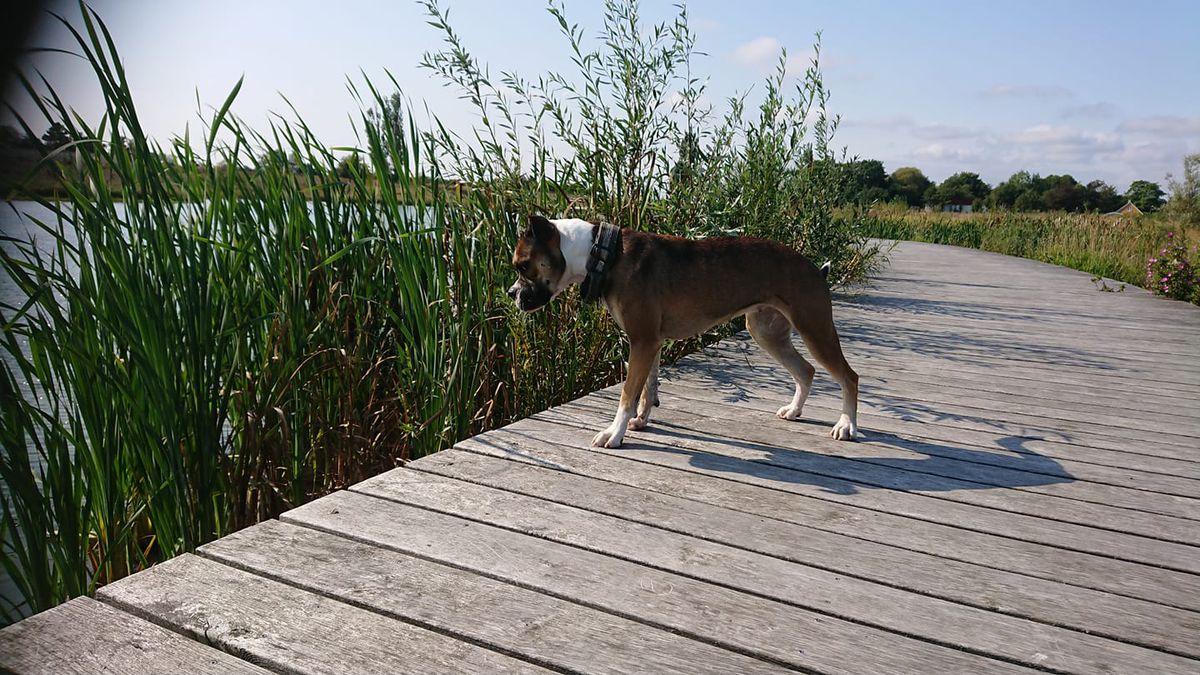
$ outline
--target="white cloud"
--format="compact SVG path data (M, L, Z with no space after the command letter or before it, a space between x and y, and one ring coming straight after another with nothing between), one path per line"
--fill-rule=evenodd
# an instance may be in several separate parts
M912 151L914 156L922 159L938 161L952 160L966 162L973 162L981 159L982 155L979 151L961 147L954 147L939 143L935 143L919 147Z
M734 49L733 57L736 62L742 65L752 67L761 67L773 64L778 58L783 47L781 42L775 38L763 36L749 41L740 45Z
M1200 116L1194 117L1172 116L1152 116L1126 120L1117 127L1119 131L1145 134L1164 137L1200 137Z
M1028 84L1018 85L995 85L981 92L985 97L1012 98L1055 99L1067 98L1072 95L1071 91L1065 87L1058 85Z
M923 140L936 141L972 138L976 138L985 135L981 130L940 123L924 124L917 124L911 116L903 114L896 114L869 118L846 118L843 122L842 127L872 129L895 132Z
M1117 111L1117 107L1113 104L1108 102L1097 102L1093 103L1081 104L1064 107L1060 113L1060 116L1065 119L1099 119L1110 118L1116 115Z
M927 125L914 125L909 133L914 137L924 140L935 140L933 141L974 138L984 135L981 131L953 125L941 124L929 124Z
M765 74L774 71L784 46L777 38L764 36L741 44L734 49L732 57L735 62L752 70L757 74ZM785 62L785 72L790 76L797 76L805 72L810 67L814 51L810 48L797 52L789 52ZM842 60L832 59L825 54L822 58L821 65L823 70L830 70L845 64Z
M699 33L718 33L723 30L724 26L721 22L715 19L704 17L689 17L689 25Z
M862 118L849 116L843 117L842 128L859 128L889 130L911 127L916 123L910 116L902 114L879 116Z
M1096 162L1122 151L1125 146L1121 136L1111 133L1084 131L1069 127L1041 124L1011 134L1005 139L1014 158L1032 162Z

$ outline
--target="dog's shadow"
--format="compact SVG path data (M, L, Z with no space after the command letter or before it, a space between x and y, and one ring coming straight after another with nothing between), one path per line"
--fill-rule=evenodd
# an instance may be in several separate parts
M642 431L626 436L624 446L631 450L659 452L687 456L689 466L707 473L736 474L754 478L756 483L769 487L771 483L807 484L833 494L852 495L864 490L886 489L922 493L1028 487L1072 482L1076 480L1056 461L1022 447L1031 439L1015 437L996 438L997 452L903 438L894 434L861 430L857 447L876 445L912 452L912 457L845 455L825 454L750 440L736 439L698 432L661 420ZM828 424L802 421L803 426L821 426L811 431L825 435ZM712 450L688 447L702 444ZM798 441L808 436L801 431Z

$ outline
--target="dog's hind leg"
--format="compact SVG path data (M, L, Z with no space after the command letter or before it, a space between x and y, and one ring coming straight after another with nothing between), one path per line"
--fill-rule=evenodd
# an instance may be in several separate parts
M661 347L654 357L652 366L642 391L638 406L637 416L630 420L627 426L628 430L641 430L647 426L653 407L658 405L658 383L659 365L661 354Z
M776 413L781 419L794 420L801 416L803 407L811 389L815 368L796 351L791 340L792 324L778 311L769 307L762 307L751 310L746 316L748 330L756 342L791 374L796 386L796 390L790 403L780 408Z
M842 388L842 411L838 421L829 433L834 440L854 440L857 435L857 417L859 376L848 364L841 349L839 338L832 317L832 306L827 306L820 310L803 313L793 312L789 315L813 357L826 369Z
M616 415L609 427L594 436L591 445L597 447L616 448L620 446L629 423L636 413L637 406L657 355L662 345L662 340L631 339L628 374L623 387Z

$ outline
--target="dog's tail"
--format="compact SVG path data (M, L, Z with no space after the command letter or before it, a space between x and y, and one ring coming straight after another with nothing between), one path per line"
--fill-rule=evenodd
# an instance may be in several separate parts
M828 281L828 276L831 269L831 261L826 261L820 268L820 273L822 278Z

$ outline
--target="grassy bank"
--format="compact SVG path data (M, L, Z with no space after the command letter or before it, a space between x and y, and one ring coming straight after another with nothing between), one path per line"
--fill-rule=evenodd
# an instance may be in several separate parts
M63 201L39 200L54 216L38 223L40 248L23 236L8 242L2 269L25 297L0 299L4 357L0 362L0 475L8 491L0 518L5 566L25 597L24 605L4 608L7 619L47 607L415 457L622 379L624 353L618 332L603 311L566 297L532 316L519 315L503 292L512 281L511 248L531 213L604 219L622 226L700 236L739 231L779 239L833 264L839 279L861 278L877 260L852 217L835 217L836 176L829 170L834 123L824 113L826 94L815 63L793 95L784 95L782 70L760 86L762 104L734 101L730 114L715 117L695 104L704 97L690 64L695 49L685 13L665 27L645 27L634 3L614 2L595 48L554 8L581 71L492 83L434 4L427 7L446 47L426 57L426 66L463 91L479 112L475 134L464 142L435 123L420 129L401 98L362 80L352 83L358 99L355 148L330 149L293 113L265 129L251 129L236 117L237 86L194 135L159 144L145 134L116 49L99 19L85 8L70 22L107 102L103 120L82 121L53 93L26 82L47 123L62 122L73 141L50 161L70 161L60 178ZM695 347L690 341L669 346L668 360Z
M1069 267L1144 288L1147 278L1147 261L1158 254L1169 241L1170 232L1192 244L1200 242L1200 231L1165 216L1116 217L1093 214L1033 213L1002 211L966 214L921 212L887 206L873 208L864 220L865 231L876 237L962 246L1033 259Z

